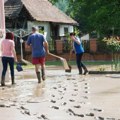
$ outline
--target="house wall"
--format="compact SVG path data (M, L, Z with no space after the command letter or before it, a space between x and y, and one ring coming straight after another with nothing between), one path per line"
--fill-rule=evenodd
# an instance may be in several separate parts
M35 21L35 22L28 21L28 30L30 31L33 25L34 26L43 26L44 28L44 35L45 35L47 40L50 40L51 36L50 24L47 22L39 22ZM65 36L65 33L64 28L68 28L68 33L73 32L74 31L74 27L71 25L66 25L60 24L59 27L59 36Z
M44 27L44 35L48 41L49 39L50 41L50 24L47 22L39 22L35 21L35 22L28 21L27 25L28 23L28 30L30 31L33 25L34 26L40 26Z
M65 36L65 33L64 28L68 28L68 33L73 32L74 31L74 27L71 25L62 25L61 23L59 30L59 36Z

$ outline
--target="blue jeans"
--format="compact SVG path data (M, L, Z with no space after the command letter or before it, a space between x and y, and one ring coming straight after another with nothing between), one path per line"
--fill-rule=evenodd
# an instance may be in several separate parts
M76 61L78 69L80 74L82 74L82 68L85 70L83 71L87 71L87 69L85 65L83 64L82 59L83 53L79 53L81 54L76 54Z
M12 57L2 57L2 66L3 64L2 76L5 76L6 74L7 68L9 63L10 69L11 77L14 77L14 58Z

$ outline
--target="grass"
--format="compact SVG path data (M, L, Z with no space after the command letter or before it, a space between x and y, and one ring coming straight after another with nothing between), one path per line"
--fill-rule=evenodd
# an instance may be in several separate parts
M95 65L93 66L102 65L111 65L112 62L110 61L84 61L83 63L86 65L91 65L89 66ZM46 61L46 66L62 66L62 62L58 60L54 61ZM30 64L32 65L23 65L23 69L27 68L28 69L34 68L34 65ZM69 61L68 63L71 65L76 65L76 61Z
M82 62L85 63L87 65L111 65L112 62L110 61L86 61ZM60 61L48 61L47 60L46 65L50 66L48 65L52 65L61 66L62 64L62 62ZM76 61L69 61L68 63L71 65L76 65Z

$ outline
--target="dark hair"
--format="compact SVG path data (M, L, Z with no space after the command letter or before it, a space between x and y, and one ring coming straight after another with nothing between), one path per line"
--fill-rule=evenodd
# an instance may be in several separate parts
M14 34L11 32L7 32L6 35L6 39L9 39L14 40Z
M75 36L75 33L73 32L69 34L71 35L69 36Z

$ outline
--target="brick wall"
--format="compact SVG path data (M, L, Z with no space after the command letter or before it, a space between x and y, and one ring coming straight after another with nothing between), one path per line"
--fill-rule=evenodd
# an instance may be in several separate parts
M112 60L112 55L108 54L96 53L93 54L92 52L92 54L88 53L84 53L83 58L82 60L85 61L83 60L88 61L107 61ZM62 54L58 54L59 56L65 58L67 60L69 60L69 53L64 53ZM57 58L55 58L49 55L47 55L46 58L47 61L50 61L57 60ZM27 60L31 62L32 58L31 60L31 55L28 55L24 56L24 59ZM71 60L75 60L76 57L74 53L73 55L72 53ZM20 55L18 55L18 60L20 60Z
M96 39L90 39L90 52L96 52L97 50L97 43Z

